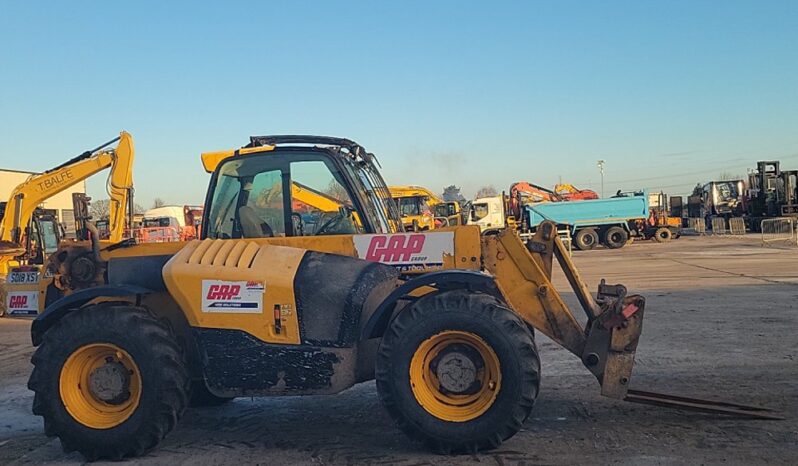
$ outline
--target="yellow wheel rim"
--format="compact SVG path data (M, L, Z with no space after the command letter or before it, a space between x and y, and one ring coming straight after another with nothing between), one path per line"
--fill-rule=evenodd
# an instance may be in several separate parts
M59 380L59 388L61 399L68 413L78 422L88 427L98 429L110 429L123 423L134 413L139 404L141 393L141 376L138 367L130 355L118 346L108 343L99 343L81 346L69 356L62 368Z
M412 391L417 401L427 412L440 419L452 422L467 422L480 416L492 406L501 388L501 373L499 360L492 348L476 334L462 331L444 331L430 337L421 343L414 353L410 365L410 380Z

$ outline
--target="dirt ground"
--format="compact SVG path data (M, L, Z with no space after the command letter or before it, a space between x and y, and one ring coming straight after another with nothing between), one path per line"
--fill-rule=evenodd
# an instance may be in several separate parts
M543 383L537 405L522 431L495 451L472 456L440 456L431 454L399 433L380 405L373 382L361 384L337 396L270 399L239 399L223 407L189 410L176 430L150 455L124 463L147 465L209 464L214 465L270 464L481 465L586 464L797 464L798 456L798 249L761 248L755 237L740 238L685 237L666 245L639 242L619 251L600 250L574 254L574 259L592 290L601 277L612 283L622 283L647 297L645 323L632 382L632 388L767 406L780 412L787 419L779 421L746 420L615 401L600 397L597 383L577 359L540 335L538 339L543 365ZM79 464L83 459L77 454L63 454L58 441L44 437L41 420L30 413L32 395L25 387L30 368L29 320L0 319L0 464ZM567 291L568 285L561 276L556 277L557 288ZM569 303L575 306L573 296L564 292Z

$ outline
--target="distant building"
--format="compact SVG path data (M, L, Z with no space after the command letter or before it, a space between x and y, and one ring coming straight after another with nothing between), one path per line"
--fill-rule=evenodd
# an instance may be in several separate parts
M86 189L85 180L43 202L40 207L55 211L58 221L63 224L69 236L73 235L75 227L72 200L72 193L85 193ZM36 173L16 170L0 169L0 201L3 202L7 201L13 190L20 184Z

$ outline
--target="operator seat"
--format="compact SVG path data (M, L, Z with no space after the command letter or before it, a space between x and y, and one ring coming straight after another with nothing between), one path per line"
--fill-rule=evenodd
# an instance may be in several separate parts
M264 220L259 217L251 207L247 206L239 207L239 217L243 238L252 238L275 237L272 229Z

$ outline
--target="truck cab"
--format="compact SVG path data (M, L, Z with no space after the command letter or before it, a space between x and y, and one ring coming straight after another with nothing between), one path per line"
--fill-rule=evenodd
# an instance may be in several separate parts
M483 233L490 230L496 230L504 228L507 224L507 218L504 200L503 196L494 196L492 197L478 198L472 202L468 215L466 224L471 225L478 225Z

